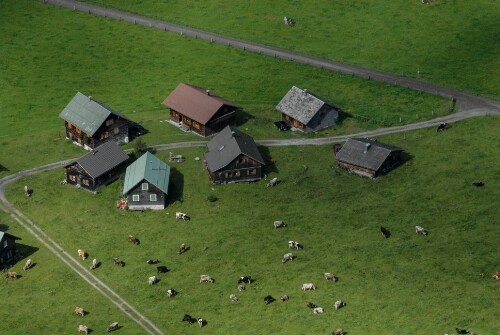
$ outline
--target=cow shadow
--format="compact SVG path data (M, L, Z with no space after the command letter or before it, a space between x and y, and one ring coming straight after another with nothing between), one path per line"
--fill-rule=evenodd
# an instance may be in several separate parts
M170 172L170 177L169 194L166 201L166 205L172 204L178 201L182 203L183 201L184 176L180 171L175 168L171 167Z
M263 159L266 164L262 167L262 171L263 175L265 175L273 173L279 173L279 171L275 163L272 159L269 148L264 146L258 146L258 149L261 154Z
M241 109L236 113L235 124L235 126L238 127L242 126L250 120L255 119L255 116L252 115L246 112L245 110Z
M191 247L187 246L186 247L182 253L177 253L180 255L185 253L191 249L189 248Z

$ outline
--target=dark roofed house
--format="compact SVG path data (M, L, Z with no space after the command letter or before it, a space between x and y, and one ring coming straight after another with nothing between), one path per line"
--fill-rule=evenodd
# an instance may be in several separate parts
M0 231L0 269L5 268L17 261L19 257L16 247L16 240L21 240L21 238L15 236L2 231Z
M58 116L65 120L66 138L83 147L88 150L90 150L108 141L112 140L117 143L129 143L128 127L133 123L121 114L113 110L104 104L79 92L78 92Z
M367 177L374 178L381 174L389 171L398 165L402 163L402 155L403 149L398 147L381 143L375 140L364 138L351 138L346 142L338 152L336 156L339 166L351 172Z
M208 90L187 84L180 83L170 95L164 100L163 104L170 109L170 120L183 127L203 136L208 136L218 132L226 126L235 123L236 111L240 108L233 103L215 95Z
M133 163L127 167L122 194L127 196L128 206L129 210L160 209L164 209L168 193L170 173L170 167L151 153L147 152L139 158Z
M233 127L227 126L207 144L208 151L205 155L205 164L211 179L214 184L229 183L247 181L254 181L262 178L262 167L265 163L253 139L248 135L241 132Z
M341 110L323 99L305 90L293 86L282 99L276 107L281 114L281 120L288 123L295 128L305 132L314 132L327 127L331 126L337 122Z
M91 191L95 191L100 187L113 181L119 178L125 169L129 157L115 142L111 141L105 143L94 149L74 162L66 166L66 182L75 186L84 188Z

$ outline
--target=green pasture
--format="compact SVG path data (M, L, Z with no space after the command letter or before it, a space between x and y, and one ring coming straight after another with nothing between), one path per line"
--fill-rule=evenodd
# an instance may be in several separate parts
M493 0L466 1L460 0L432 0L426 5L419 0L391 0L376 1L372 0L350 1L311 0L245 1L218 0L212 1L188 1L84 0L91 3L117 8L147 16L230 36L331 59L381 70L461 89L471 93L500 98L500 45L498 41L500 34L500 2ZM296 20L295 27L286 26L283 22L284 15Z
M287 61L275 59L173 34L60 8L29 0L1 1L0 25L0 177L16 171L82 155L82 150L64 139L64 121L57 116L78 91L90 95L145 126L150 132L142 138L148 145L201 139L193 135L181 132L164 122L168 117L167 109L160 104L181 81L204 87L242 106L243 110L238 119L239 128L257 138L281 138L306 136L298 133L279 133L272 123L280 118L274 108L292 85L306 88L339 106L350 115L337 126L323 131L314 136L328 136L420 121L449 113L450 102L434 96L328 72Z
M410 158L404 165L376 180L350 175L336 167L331 146L277 147L261 148L270 165L267 169L268 178L277 177L283 181L275 188L265 188L265 182L211 186L201 163L194 158L203 156L204 148L181 149L173 153L186 155L185 163L173 164L168 208L162 211L129 212L115 209L123 181L117 181L95 194L59 183L65 174L63 169L41 173L18 181L9 187L6 194L15 206L70 252L83 248L103 263L96 274L168 334L329 334L335 327L342 327L350 334L441 334L453 332L456 326L481 334L497 334L500 307L497 303L498 282L491 280L490 273L498 269L499 211L496 201L500 195L498 171L494 167L499 165L498 116L465 120L438 134L433 128L381 137L381 141L403 147ZM147 285L147 278L155 273L155 268L144 261L159 258L171 271L160 275L160 282L154 286ZM50 265L40 264L18 281L7 285L25 285L36 289L40 285L30 276L38 276ZM296 240L304 245L294 261L282 265L281 256L288 251L287 240ZM203 329L180 322L184 313L205 318L209 324ZM237 279L242 275L252 275L256 280L243 292L237 292ZM41 319L44 312L36 307L47 302L34 296L29 310ZM287 303L278 301L266 306L262 298L269 294L278 299L283 293L291 296ZM53 271L69 278L73 276L60 262L50 262ZM61 295L54 298L62 308L76 304L78 300ZM1 290L0 297L6 309L13 310L17 303ZM304 305L309 301L325 308L325 315L315 315ZM190 222L175 221L175 211L186 211L192 218ZM75 279L73 295L87 292L88 286ZM341 279L336 283L324 281L323 272L333 272ZM210 274L215 280L214 284L198 283L200 274ZM318 288L313 292L302 292L301 284L312 281ZM288 228L274 230L272 224L277 218L288 222ZM424 226L429 232L428 237L415 234L414 225ZM335 312L333 304L338 298L348 303L345 308ZM122 269L111 264L112 257L119 257L127 263ZM26 184L34 189L33 197L26 198L21 189ZM129 233L142 240L138 247L126 241ZM380 225L390 230L392 236L385 240L379 232ZM190 248L184 255L177 255L177 249L184 241ZM41 247L32 257L52 259ZM165 295L168 288L175 288L180 295L170 299ZM92 295L86 294L90 312L103 306L93 305ZM140 333L128 325L120 331L127 334ZM75 319L68 311L56 323ZM18 329L7 319L0 328ZM478 189L470 184L481 179L486 186ZM234 304L228 299L231 293L236 293L240 301ZM36 245L21 228L17 234ZM168 152L159 151L157 156L166 161ZM212 194L219 199L210 203L207 197Z

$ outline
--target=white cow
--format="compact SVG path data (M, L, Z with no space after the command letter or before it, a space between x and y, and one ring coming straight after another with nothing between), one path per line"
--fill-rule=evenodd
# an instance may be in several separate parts
M212 276L206 275L200 275L200 283L205 282L213 283L215 281L210 277Z
M288 261L292 261L294 257L292 253L287 253L283 255L282 259L282 263L286 263Z
M275 229L286 227L286 225L284 221L278 220L276 222L275 220L273 224Z
M88 334L89 330L87 326L83 325L79 325L78 330L80 332L84 332L82 333Z
M150 285L156 284L158 282L158 278L156 276L153 276L149 277L148 281Z
M92 264L90 268L90 270L96 269L98 264L98 263L97 259L94 258L92 262Z
M305 283L302 285L302 289L303 291L310 290L316 290L316 288L314 284L312 283Z
M423 227L419 226L415 226L416 233L418 234L427 235L428 233Z
M334 274L330 273L324 273L324 276L326 280L330 280L334 282L336 282L338 279Z
M324 312L324 309L321 307L317 307L313 309L313 313L316 314L320 314Z
M231 301L236 302L238 301L238 297L234 294L230 294L229 298L230 298Z
M185 221L189 221L190 220L189 216L185 213L181 212L176 212L176 220L177 220L181 219Z

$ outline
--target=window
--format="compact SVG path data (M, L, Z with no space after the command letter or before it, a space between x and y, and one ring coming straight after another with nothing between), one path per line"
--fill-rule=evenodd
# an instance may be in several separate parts
M148 183L142 183L141 188L143 191L147 191L148 189Z
M157 201L157 195L155 194L150 194L150 201L155 202L153 201Z
M250 169L252 170L247 170L249 176L250 175L256 175L257 171L256 169Z
M194 129L195 128L199 130L200 129L200 125L196 122L193 122Z
M133 195L132 196L132 201L137 202L140 200L140 196L136 194L135 194Z
M76 182L76 177L73 175L71 175L70 174L69 179L74 182L75 180Z
M6 239L4 242L4 248L7 248L8 244L8 242Z
M114 134L116 135L120 133L120 129L117 127L115 128L114 129Z
M84 185L89 186L89 180L85 179L83 179L82 182Z
M108 119L110 120L106 120L106 126L110 126L111 125L114 123L114 119Z
M240 172L238 169L236 172L235 170L235 174L234 172L235 177L239 177L240 176Z

